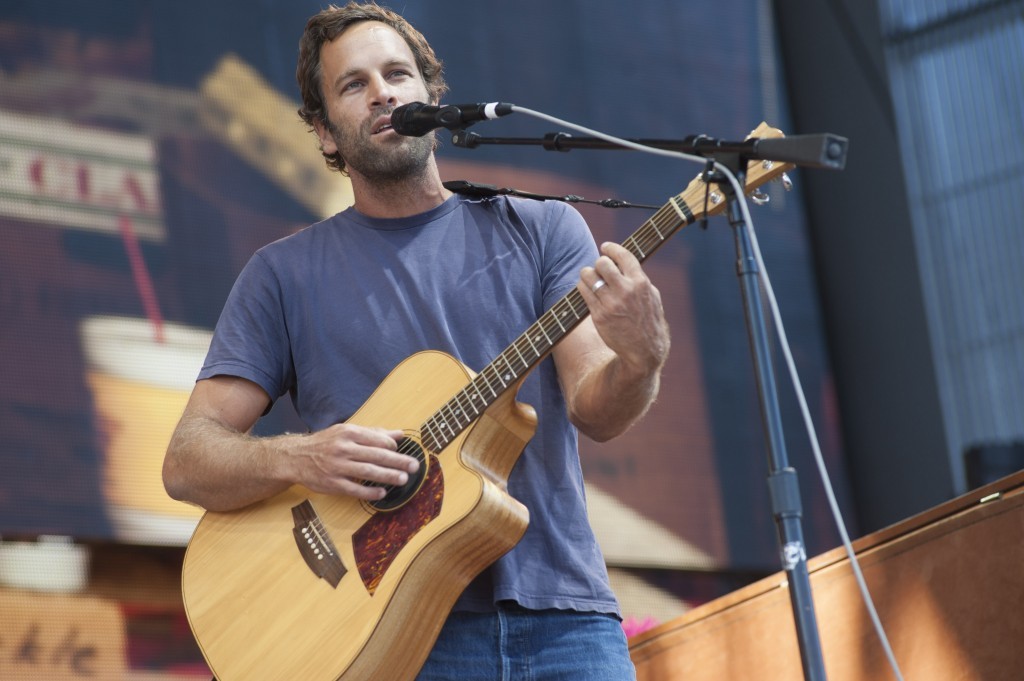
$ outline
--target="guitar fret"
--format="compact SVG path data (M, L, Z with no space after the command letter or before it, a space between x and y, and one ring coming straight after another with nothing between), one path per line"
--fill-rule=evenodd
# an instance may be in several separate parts
M542 325L538 328L544 336L546 342L549 349L553 344L550 338L547 334ZM544 318L542 316L541 320L542 322Z
M438 424L442 432L447 430L449 434L453 434L453 431L451 427L449 418L442 418Z
M537 349L533 342L530 338L529 333L527 333L522 336L529 344L535 356L540 357L541 353Z
M657 234L659 238L663 241L668 237L662 234L658 227L656 222L653 219L644 224L650 224Z
M663 243L667 238L666 236L662 236L662 231L656 228L652 228L656 236L654 237L658 243ZM670 236L673 230L671 225L666 225L669 232Z
M642 260L646 258L647 257L640 245L636 243L636 242L635 238L633 241L636 248L640 253L640 259Z
M557 314L552 316L552 318L558 326L560 330L563 334L566 332L566 328L561 322ZM551 309L554 310L554 308Z
M432 426L433 416L421 425L421 435L425 441L429 438L433 443L433 445L428 445L428 448L434 451L438 451L437 442L437 438L434 436Z
M539 324L535 323L530 330L534 335L533 341L534 340L542 346L542 351L538 352L538 356L544 354L550 346L550 340L547 346L544 345L541 335L537 335L536 331L542 331L539 326Z
M473 397L469 395L466 389L464 389L459 393L466 398L468 407L473 410L474 414L477 416L479 416L481 412L476 406L473 402ZM477 396L478 396L478 393L473 393Z
M504 360L505 364L508 368L510 373L503 377L508 380L509 383L512 383L518 376L516 370L512 366L508 358L505 353L502 353L501 358Z
M446 446L449 441L444 433L443 424L439 417L434 419L434 439L442 450L444 446Z
M532 365L538 361L543 355L533 344L528 337L524 336L522 338L522 345L524 353L530 357L530 364Z
M439 414L435 417L434 422L435 436L437 440L441 441L445 439L444 428L444 424L443 415Z
M490 390L493 396L493 397L497 398L499 394L494 388L490 378L487 376L488 372L493 373L493 369L483 371L481 375L484 379L487 385L488 390Z
M513 343L512 347L515 351L523 365L524 369L529 367L530 363L524 358L517 345Z
M462 412L461 409L452 408L453 400L448 402L445 406L449 416L448 423L448 427L450 431L455 432L451 426L452 421L461 428L464 425L461 416ZM458 406L456 402L456 407Z

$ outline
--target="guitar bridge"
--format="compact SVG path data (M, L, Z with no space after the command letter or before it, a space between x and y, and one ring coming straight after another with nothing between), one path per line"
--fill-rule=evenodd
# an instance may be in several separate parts
M347 571L331 539L311 503L307 500L291 508L294 522L293 535L299 551L307 565L316 576L327 581L335 590Z

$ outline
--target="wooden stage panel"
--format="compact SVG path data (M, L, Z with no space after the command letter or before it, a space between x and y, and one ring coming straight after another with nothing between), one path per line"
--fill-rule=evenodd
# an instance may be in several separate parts
M1024 471L854 542L854 550L905 681L1007 681L1024 678ZM639 681L792 681L803 678L785 575L781 572L703 606L630 640ZM845 551L841 547L810 560L809 569L828 681L880 681L895 679L863 603Z

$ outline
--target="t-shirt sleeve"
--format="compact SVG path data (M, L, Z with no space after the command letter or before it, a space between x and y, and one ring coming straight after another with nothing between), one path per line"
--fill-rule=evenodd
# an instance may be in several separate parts
M543 287L544 293L543 306L546 311L578 283L581 267L593 265L598 256L598 251L591 231L580 213L572 206L559 202L547 202L548 206L542 231L545 237L541 242L543 246Z
M227 375L241 377L260 385L273 401L289 390L294 381L294 375L283 302L285 297L280 281L263 255L257 252L249 261L237 279L229 295L215 329L209 352L198 377L202 379L220 375Z

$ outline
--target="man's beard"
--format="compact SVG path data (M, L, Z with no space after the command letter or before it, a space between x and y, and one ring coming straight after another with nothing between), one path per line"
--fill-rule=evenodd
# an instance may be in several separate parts
M400 183L418 175L427 167L429 159L435 147L434 131L420 137L407 137L402 145L374 145L371 141L371 124L381 115L389 113L390 108L372 112L364 124L341 127L328 120L327 127L345 163L345 168L355 172L369 181L382 184Z

